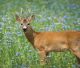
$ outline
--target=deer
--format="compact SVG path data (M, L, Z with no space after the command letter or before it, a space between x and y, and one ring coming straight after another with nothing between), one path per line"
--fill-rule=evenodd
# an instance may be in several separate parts
M35 18L35 15L30 16L26 18L23 18L19 16L16 14L16 19L19 23L20 22L22 29L25 35L28 40L32 45L34 49L37 49L40 56L40 62L41 64L45 64L47 59L47 55L48 56L50 52L62 52L67 51L67 50L71 52L76 56L78 63L79 65L80 63L80 31L77 31L71 30L56 32L58 31L53 32L49 31L43 32L37 32L32 28L31 24L32 20L36 19Z

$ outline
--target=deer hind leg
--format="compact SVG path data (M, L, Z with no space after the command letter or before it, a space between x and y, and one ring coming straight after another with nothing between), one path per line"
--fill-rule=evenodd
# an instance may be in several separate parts
M80 47L76 46L78 47L75 47L71 50L76 57L78 62L78 66L77 64L78 68L80 68Z
M76 57L78 64L77 63L78 68L80 68L80 51L77 51L73 53L77 56Z
M76 55L76 58L78 62L77 67L80 68L80 57L79 59Z
M72 53L76 54L75 55L77 59L79 66L80 64L80 51L77 51Z

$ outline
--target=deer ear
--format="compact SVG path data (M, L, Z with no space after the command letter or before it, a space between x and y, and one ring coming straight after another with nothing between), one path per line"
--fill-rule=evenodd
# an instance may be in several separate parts
M31 18L34 19L35 19L35 15L32 15Z
M16 20L20 22L21 20L21 18L17 15L15 15L16 19Z
M25 21L29 23L31 23L31 21L36 17L33 15L27 18L26 19Z

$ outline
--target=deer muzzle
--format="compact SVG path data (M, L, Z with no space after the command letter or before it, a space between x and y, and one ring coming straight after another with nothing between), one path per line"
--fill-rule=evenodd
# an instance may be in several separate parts
M27 26L23 26L22 28L25 32L27 30Z

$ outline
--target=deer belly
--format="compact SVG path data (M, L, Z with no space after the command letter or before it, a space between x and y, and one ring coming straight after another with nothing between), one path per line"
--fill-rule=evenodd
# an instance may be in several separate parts
M55 43L57 44L52 44L47 46L45 49L48 51L54 51L58 52L66 50L68 50L68 45L65 43Z

